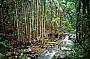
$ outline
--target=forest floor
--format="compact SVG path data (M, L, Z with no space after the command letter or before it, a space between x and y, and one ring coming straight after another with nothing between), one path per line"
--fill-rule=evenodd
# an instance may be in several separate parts
M56 46L56 45L60 45L62 42L60 40L54 39L56 40L49 40L47 43L43 44L41 42L39 46L39 44L37 45L29 46L25 46L19 47L12 49L6 53L6 55L2 58L7 59L8 58L9 59L13 59L17 58L22 59L22 58L26 59L31 58L32 59L36 58L40 55L45 51L46 51L48 47L52 48ZM1 58L1 57L0 56L0 58Z

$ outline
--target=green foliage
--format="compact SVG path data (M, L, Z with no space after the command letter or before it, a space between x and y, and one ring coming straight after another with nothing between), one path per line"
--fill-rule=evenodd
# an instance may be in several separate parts
M4 39L5 33L2 33L1 31L0 36L0 53L5 54L6 53L8 49L13 48L9 43L8 40Z
M74 49L73 53L67 56L67 59L84 59L85 53L84 55L85 52L79 45L75 44L74 43L73 48Z
M73 25L68 21L70 20L67 20L63 21L63 32L72 32L70 33L75 32L75 28L74 30Z
M37 30L34 28L32 28L32 32L35 32Z
M75 33L76 27L76 13L75 2L72 1L74 0L68 1L66 1L64 0L64 3L62 3L63 9L63 31L66 32L73 32L74 31ZM62 0L62 2L63 2L63 1Z
M62 20L63 23L63 27L62 25L63 29L63 32L75 32L76 30L76 14L75 1L71 0L66 0L68 1L64 0L55 0L53 1L58 4L56 4L57 6L57 10L61 11L60 10L60 4L62 4L62 16L63 20L62 18L63 22ZM53 2L52 7L52 9L50 8L50 4L48 1L47 8L48 6L47 10L48 8L48 12L50 15L52 10L52 17L53 19L52 20L53 30L55 31L59 31L60 21L60 17L55 15L56 11L56 9ZM48 24L50 24L50 18L49 16L47 20Z
M77 42L76 44L76 39L74 38L71 40L75 43L71 45L73 46L71 46L69 47L73 49L73 52L67 56L66 55L66 59L84 59L85 55L86 54L84 49L82 49L82 48Z
M59 17L54 16L52 22L54 31L59 31L59 20L60 22Z
M59 56L60 58L60 54L58 52L56 53L55 53L53 57L52 58L52 59L60 59Z
M5 36L5 33L2 33L1 31L0 36Z
M1 40L0 38L0 53L5 54L3 53L7 52L8 48L9 49L14 47L10 45L7 40Z

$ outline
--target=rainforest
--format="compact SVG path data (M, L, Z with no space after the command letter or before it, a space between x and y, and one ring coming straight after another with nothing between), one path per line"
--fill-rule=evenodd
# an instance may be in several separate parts
M0 59L90 59L90 22L90 0L0 0Z

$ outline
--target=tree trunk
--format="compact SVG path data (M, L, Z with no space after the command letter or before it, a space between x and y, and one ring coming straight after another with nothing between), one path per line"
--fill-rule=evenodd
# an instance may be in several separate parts
M50 2L51 13L50 24L50 34L52 34L52 0Z
M60 34L62 34L62 8L60 4L61 11L60 9Z

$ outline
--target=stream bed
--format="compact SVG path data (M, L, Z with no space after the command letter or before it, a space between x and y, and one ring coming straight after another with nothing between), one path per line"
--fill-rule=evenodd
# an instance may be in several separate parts
M69 47L74 43L72 42L74 41L69 40L69 36L67 35L65 35L65 36L62 40L63 43L59 45L57 45L53 47L48 46L47 49L36 59L52 59L52 58L55 54L55 53L59 52L60 53L60 57L63 58L67 57L65 56L71 54L73 51L73 49ZM66 47L67 45L68 47Z
M47 48L48 49L44 51L37 59L51 59L54 55L54 54L60 50L58 47L58 45L57 45L53 47L48 46Z

